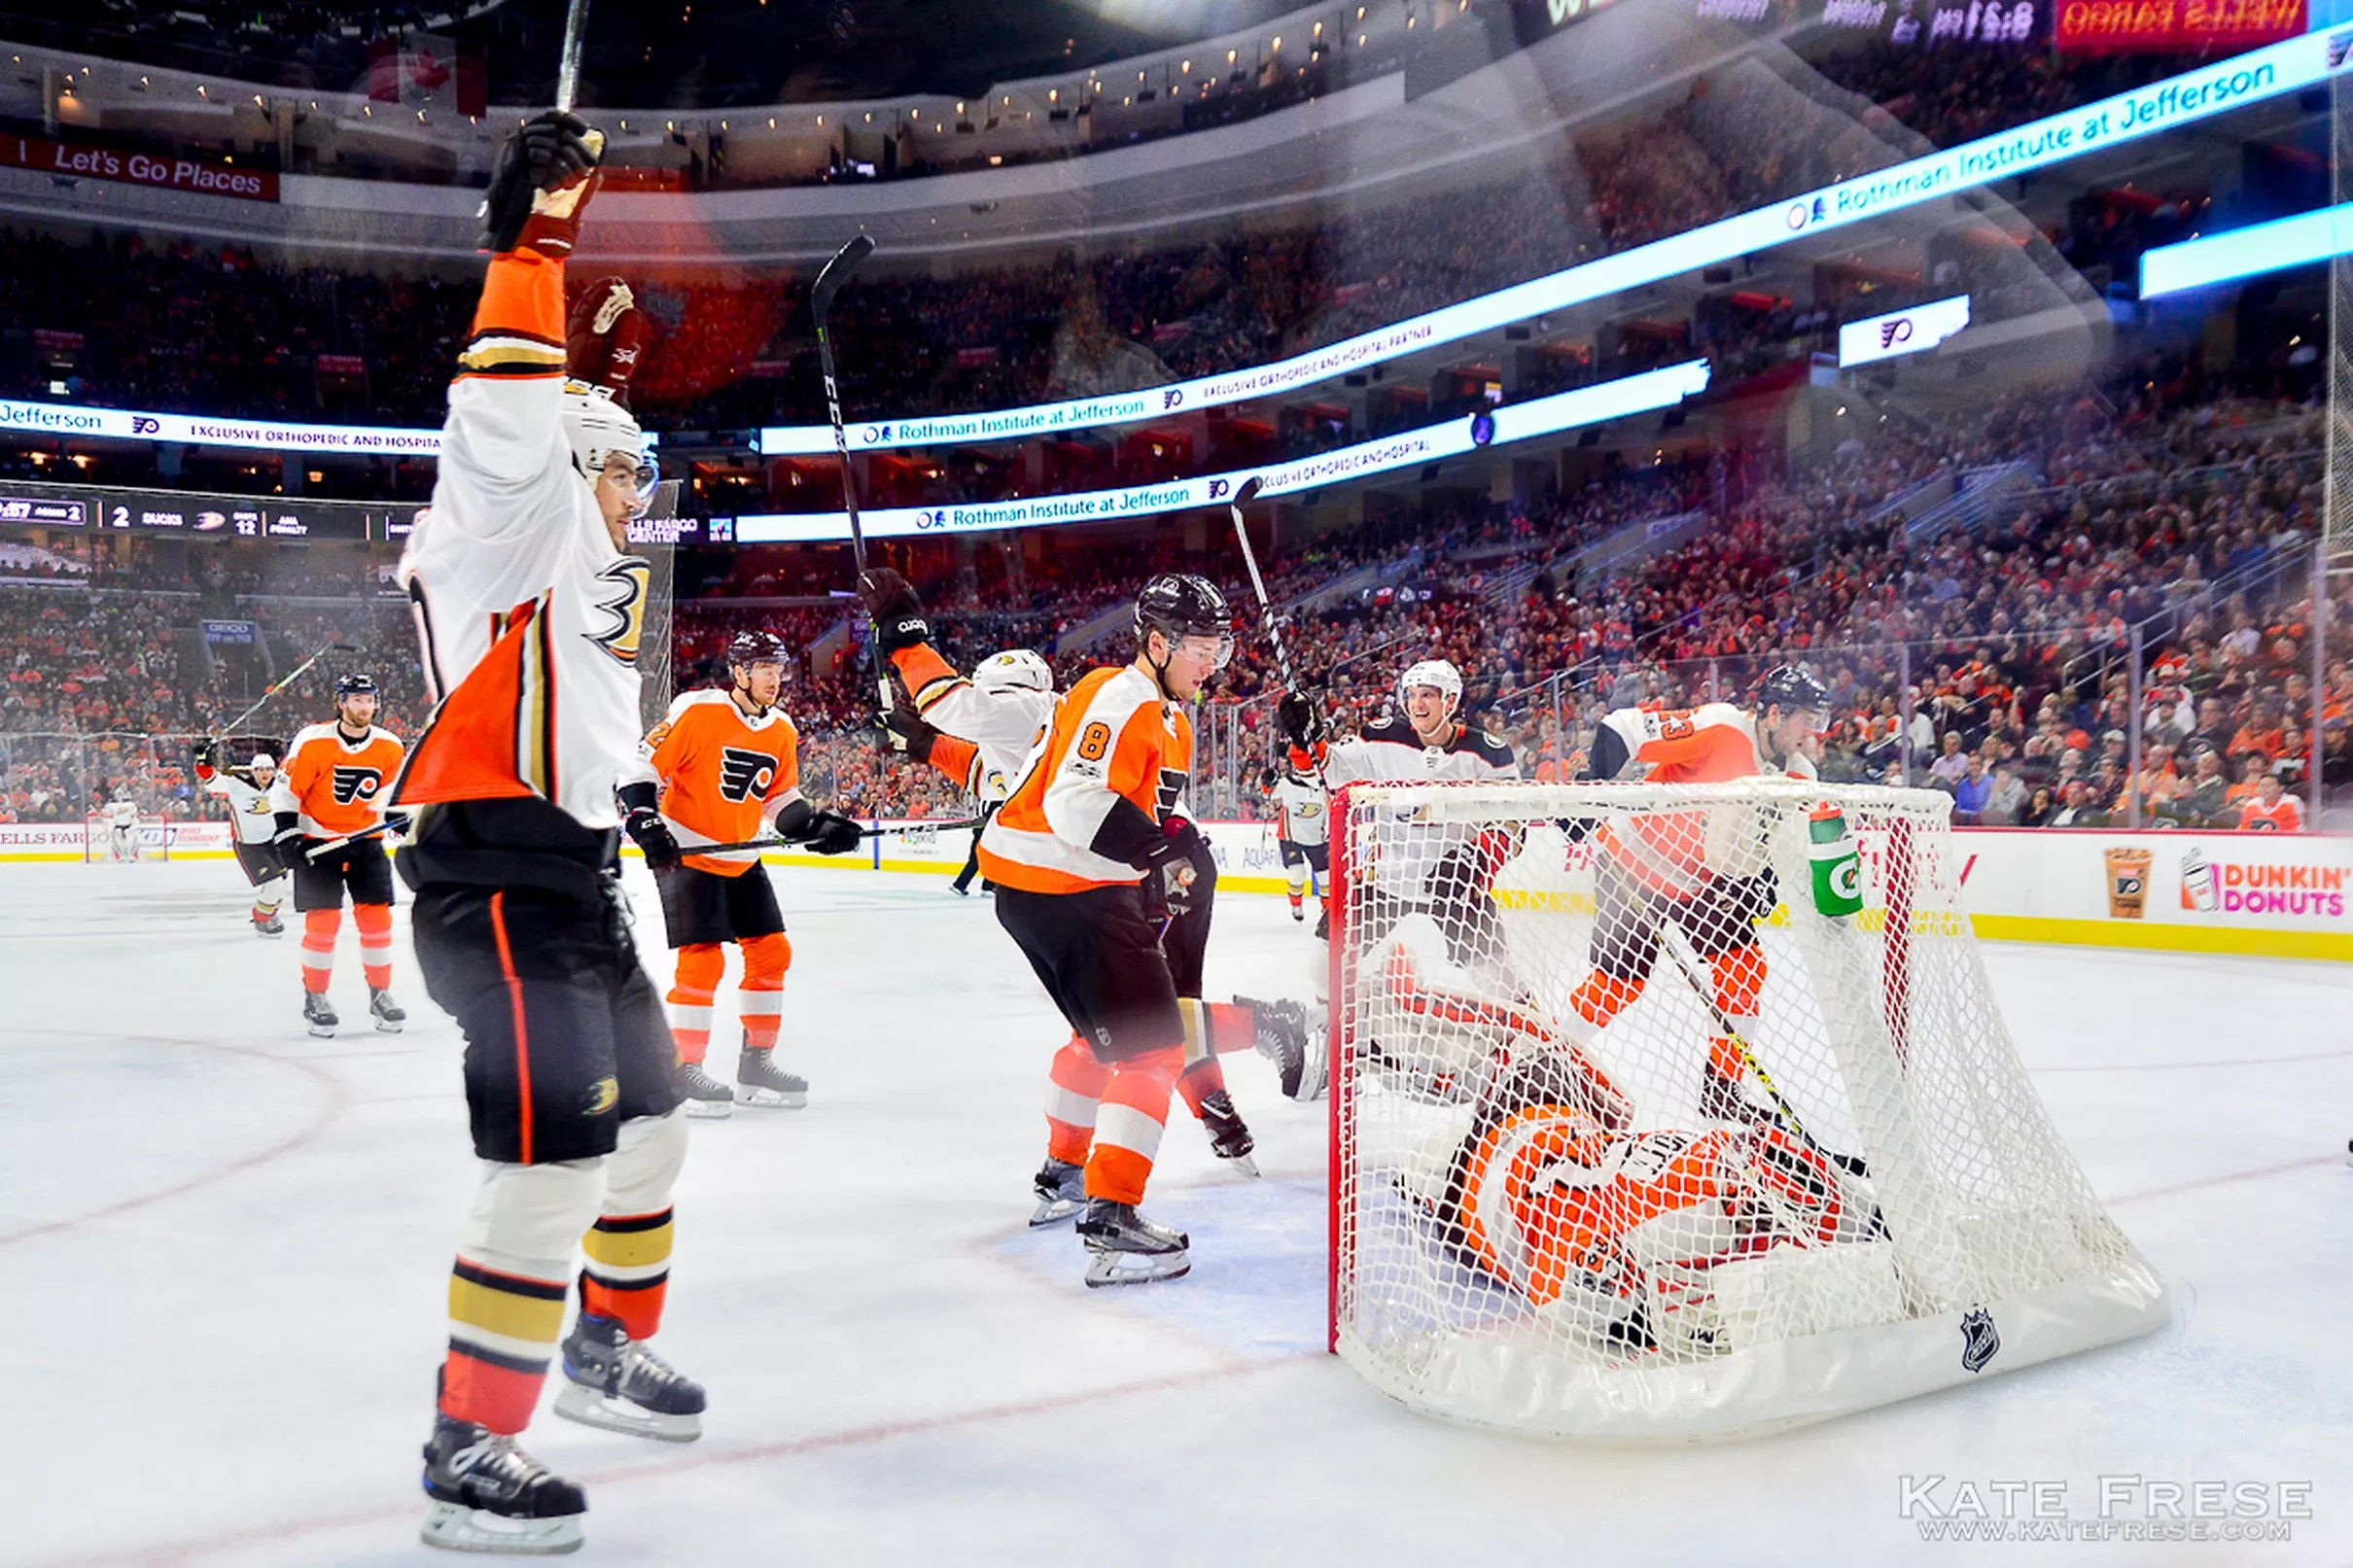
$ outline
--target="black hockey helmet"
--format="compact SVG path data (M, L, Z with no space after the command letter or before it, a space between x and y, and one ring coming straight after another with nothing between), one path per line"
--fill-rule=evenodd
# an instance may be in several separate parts
M1830 691L1819 679L1797 666L1783 665L1769 671L1756 684L1752 693L1752 703L1760 713L1770 707L1779 707L1785 714L1802 709L1828 714L1831 703Z
M347 673L337 678L334 690L335 699L338 704L347 697L363 694L375 695L380 691L370 676L363 673Z
M1155 629L1174 641L1187 636L1211 636L1225 640L1215 667L1222 670L1232 654L1233 615L1225 594L1214 583L1196 574L1162 574L1149 580L1138 596L1134 621L1140 642Z
M731 639L726 649L725 662L729 667L746 667L760 663L773 663L789 666L790 662L784 641L774 634L763 630L747 630L738 633Z

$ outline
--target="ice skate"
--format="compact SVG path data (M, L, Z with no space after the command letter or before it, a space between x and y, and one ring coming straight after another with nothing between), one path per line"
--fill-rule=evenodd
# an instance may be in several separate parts
M1090 1254L1084 1281L1091 1288L1132 1284L1179 1277L1190 1271L1187 1234L1148 1222L1134 1205L1104 1199L1090 1199L1076 1220L1076 1232Z
M1290 900L1290 912L1294 923L1304 923L1304 909L1302 900L1295 897Z
M452 1551L520 1554L557 1554L577 1551L582 1543L580 1519L587 1507L581 1489L558 1477L517 1446L516 1440L445 1415L437 1415L433 1436L424 1446L423 1485L430 1503L420 1536L426 1545Z
M1030 1228L1042 1228L1073 1218L1085 1205L1084 1166L1049 1158L1034 1179L1034 1192L1038 1204L1029 1221Z
M404 1028L407 1015L394 1000L388 988L371 988L369 1010L375 1028L379 1032L400 1033Z
M1237 1004L1250 1008L1255 1022L1258 1053L1277 1063L1281 1088L1286 1098L1308 1102L1319 1098L1324 1089L1319 1051L1311 1052L1311 1042L1319 1043L1310 1028L1307 1009L1300 1003L1288 1000L1261 1001L1237 996ZM1317 1059L1311 1074L1311 1055Z
M713 1078L705 1072L700 1063L685 1063L678 1069L679 1084L685 1096L683 1107L686 1116L695 1119L724 1119L730 1117L736 1100L733 1088Z
M806 1106L808 1086L805 1079L783 1070L775 1064L773 1050L745 1046L739 1059L738 1085L741 1090L740 1102L748 1106L800 1108Z
M1325 941L1329 940L1329 912L1327 908L1319 913L1313 934L1316 939Z
M701 1436L706 1398L703 1387L676 1372L643 1343L629 1339L619 1320L582 1311L561 1347L566 1382L553 1402L556 1413L582 1424L668 1442L691 1442Z
M306 991L304 994L303 1017L309 1032L315 1036L332 1038L339 1026L339 1019L324 993Z
M1228 1091L1221 1088L1202 1096L1200 1117L1217 1158L1250 1177L1256 1177L1260 1174L1253 1158L1254 1138L1234 1105Z
M278 937L284 935L285 927L278 914L273 911L265 913L258 910L252 914L251 923L256 934L265 937Z

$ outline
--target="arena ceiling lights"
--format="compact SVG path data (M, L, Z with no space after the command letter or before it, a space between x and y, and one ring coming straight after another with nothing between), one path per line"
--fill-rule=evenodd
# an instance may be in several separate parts
M1372 440L1295 462L1126 489L962 505L860 510L861 532L869 539L993 531L1127 519L1211 506L1229 500L1253 472L1261 479L1265 497L1310 491L1460 456L1479 447L1511 443L1669 406L1707 389L1711 370L1707 361L1696 360ZM849 538L846 512L751 515L734 519L734 538L738 543L824 541Z
M1201 408L1284 394L1419 351L1458 341L1536 317L1773 249L1802 235L1891 214L1969 189L2053 165L2321 83L2345 68L2351 28L2301 36L2081 107L1383 328L1292 359L1135 393L967 414L853 423L845 431L853 452L1010 440L1167 417ZM758 445L765 456L826 456L834 449L828 425L764 428Z

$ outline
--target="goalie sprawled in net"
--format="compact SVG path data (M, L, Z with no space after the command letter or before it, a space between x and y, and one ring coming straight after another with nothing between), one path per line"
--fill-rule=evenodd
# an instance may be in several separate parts
M1430 1412L1526 1431L1629 1439L1728 1437L1852 1410L2138 1333L2165 1317L2164 1288L2104 1213L2048 1119L2011 1047L1957 901L1944 795L1757 775L1759 724L1746 729L1747 777L1687 783L1357 783L1335 801L1334 832L1334 1345L1378 1386ZM1469 845L1493 867L1473 899L1413 895Z

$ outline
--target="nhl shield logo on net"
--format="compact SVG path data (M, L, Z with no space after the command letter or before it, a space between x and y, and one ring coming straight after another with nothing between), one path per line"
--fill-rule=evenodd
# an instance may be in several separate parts
M1962 1317L1960 1326L1964 1341L1961 1358L1962 1367L1972 1374L1982 1372L2001 1348L2000 1337L1988 1311L1981 1307L1971 1310Z

